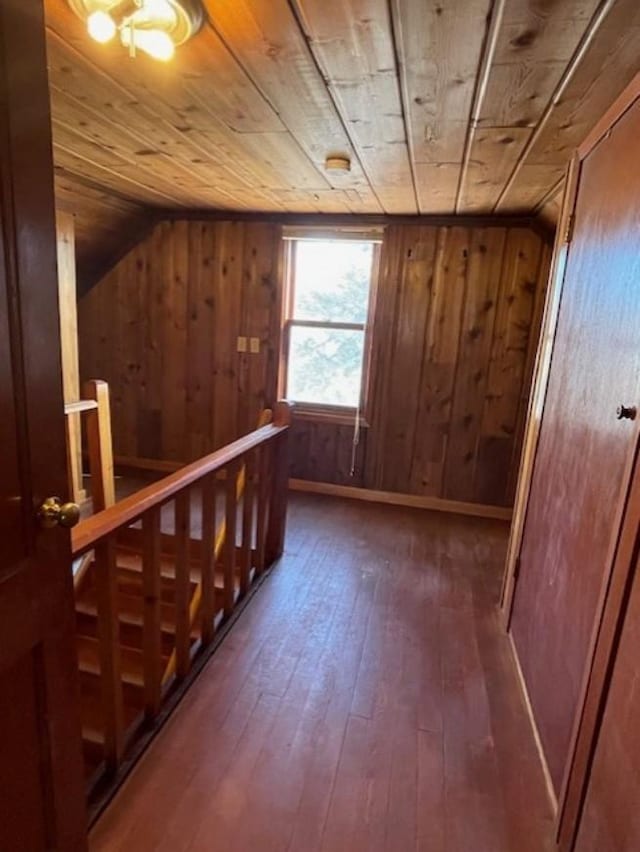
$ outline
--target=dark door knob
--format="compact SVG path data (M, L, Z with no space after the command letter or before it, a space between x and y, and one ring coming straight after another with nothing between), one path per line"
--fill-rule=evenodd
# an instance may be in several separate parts
M619 405L617 408L616 415L618 420L627 419L634 420L636 416L637 410L635 406L629 406Z

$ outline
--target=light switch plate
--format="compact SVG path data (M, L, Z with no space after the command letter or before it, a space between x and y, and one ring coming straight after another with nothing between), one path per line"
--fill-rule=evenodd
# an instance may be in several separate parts
M259 354L260 350L260 338L256 337L250 337L250 352L253 354Z
M237 352L242 353L247 351L247 338L243 336L239 336L237 339Z

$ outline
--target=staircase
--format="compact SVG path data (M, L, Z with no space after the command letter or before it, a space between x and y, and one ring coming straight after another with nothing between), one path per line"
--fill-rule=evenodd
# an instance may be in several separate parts
M124 726L133 733L143 725L145 720L144 664L144 601L142 553L133 547L118 546L115 578L118 620L119 653L121 668ZM101 669L98 624L98 596L95 561L91 560L85 568L82 579L76 588L76 614L77 644L80 681L82 732L87 781L91 781L104 762L105 724L101 694ZM160 603L161 659L163 691L169 689L175 678L176 612L175 555L161 553L160 570ZM221 623L224 607L224 577L219 569L215 577L215 625ZM192 604L197 598L201 578L198 563L191 563L189 575L189 599ZM190 633L190 649L192 656L199 646L200 634L195 626ZM239 570L236 566L234 596L237 601L240 590Z
M140 737L157 727L161 708L179 688L183 689L192 677L192 661L211 646L216 630L232 614L257 577L282 553L287 491L286 439L290 421L289 407L283 402L276 409L276 420L271 423L271 412L265 412L256 431L82 521L72 532L73 555L82 562L74 577L81 716L86 778L90 796L121 775L118 771Z

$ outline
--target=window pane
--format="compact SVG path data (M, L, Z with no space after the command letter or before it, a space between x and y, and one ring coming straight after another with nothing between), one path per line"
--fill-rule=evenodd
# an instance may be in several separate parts
M363 355L364 331L309 328L292 326L291 333L287 396L294 401L357 407L359 404Z
M293 319L362 323L366 322L373 249L373 243L323 240L313 241L298 240L296 246Z

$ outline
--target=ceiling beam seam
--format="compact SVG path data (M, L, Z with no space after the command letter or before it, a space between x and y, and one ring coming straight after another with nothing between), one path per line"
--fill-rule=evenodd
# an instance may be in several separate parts
M104 187L103 185L87 177L64 166L54 165L54 178L58 177L62 180L67 176L69 180L74 181L90 190L100 193L103 193L123 203L132 207L138 207L146 209L154 209L152 205L146 202L142 202L137 199L126 194L119 190ZM93 203L104 203L97 200Z
M329 189L335 189L332 185L305 148L299 141L296 135L288 124L277 106L270 97L264 90L231 46L225 39L221 32L216 27L214 22L209 17L208 25L216 35L250 82L260 94L263 99L279 118L287 132L304 157L309 161L312 166L324 181ZM305 47L309 50L306 39L304 39Z
M154 195L171 203L175 203L175 198L163 192L134 180L133 178L124 177L109 167L96 162L92 159L73 150L58 142L54 141L53 145L54 153L56 149L71 156L73 158L87 163L97 170L111 176L121 182L124 182L138 187L152 195ZM111 187L103 186L103 190L111 191ZM139 200L137 203L146 203Z
M591 19L570 61L566 67L544 111L540 117L516 163L511 174L497 200L492 211L496 212L515 182L517 175L553 113L556 106L561 99L566 89L605 19L615 4L616 0L603 0Z
M313 40L303 24L303 16L298 4L298 0L286 0L293 15L297 25L304 39L315 67L320 76L346 135L350 142L363 173L367 180L372 193L381 209L386 212L367 169L360 148L352 137L336 96L332 89L329 76L325 71L313 48Z
M488 16L488 24L480 59L465 141L463 156L460 170L454 211L459 214L468 173L474 139L486 93L492 67L505 8L506 0L494 0Z
M402 58L403 52L403 45L401 17L398 5L399 0L387 0L387 5L390 24L392 43L400 91L400 101L409 157L409 162L411 171L415 201L417 211L421 212L413 137L409 124L409 103L408 84L405 71L406 65Z
M67 51L76 57L79 64L88 66L93 73L107 80L126 97L131 100L136 100L135 96L119 81L66 40L54 29L47 27L47 36L58 42L62 51ZM228 162L223 163L219 162L218 166L233 179L237 180L250 190L256 192L256 184L247 180L230 166ZM191 94L198 102L207 115L218 125L223 124L205 102L192 92ZM165 118L161 118L162 125L175 136L183 141L182 134L173 127ZM200 151L204 156L211 157L211 151L195 142L190 138L189 143L194 149ZM277 199L272 199L262 188L257 191L269 200L278 203ZM83 104L83 108L89 108L87 104Z
M84 109L92 115L99 121L104 120L104 115L89 104L80 102L75 96L58 89L55 85L51 85L52 91L60 91L61 96L77 104L79 108ZM202 181L202 176L193 170L187 165L178 161L174 161L171 155L158 150L157 155L162 161L168 161L178 167L180 171L190 176L194 181ZM124 130L129 138L143 147L148 142L145 138L127 126ZM122 180L126 180L145 188L152 192L162 192L154 185L140 182L130 178L122 177ZM77 128L62 119L56 118L53 123L58 124L68 130L69 132L77 134ZM216 192L233 203L237 203L237 199L226 190L216 185ZM135 160L125 154L118 152L118 155L134 168L139 168L139 163ZM66 150L70 153L89 162L93 161L56 143L54 138L54 145L58 145L62 150ZM195 145L193 147L201 151L205 155L209 154L202 147ZM87 137L87 139L97 145L102 145L98 140ZM256 190L248 182L244 182L247 187ZM146 174L146 171L142 170L140 174ZM100 167L100 164L93 163L98 167ZM173 196L164 196L170 199ZM110 123L115 124L110 119ZM237 176L239 180L241 176ZM104 166L102 168L109 168Z

